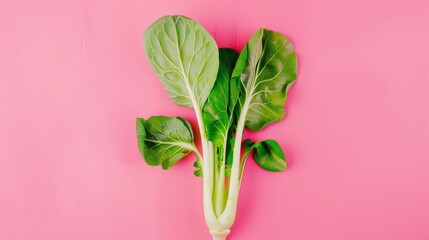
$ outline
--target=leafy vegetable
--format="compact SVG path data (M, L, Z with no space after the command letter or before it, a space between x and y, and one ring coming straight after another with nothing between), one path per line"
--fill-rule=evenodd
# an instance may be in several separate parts
M243 134L245 126L254 131L260 130L273 122L281 120L285 114L284 105L287 99L287 92L297 78L297 59L291 42L283 34L261 28L253 35L240 54L232 49L223 48L218 50L215 41L205 29L191 19L181 16L165 16L153 23L144 33L144 48L147 56L158 77L171 98L176 104L194 109L198 123L203 154L195 147L192 129L187 121L179 117L158 116L147 119L137 118L137 136L140 153L149 165L161 165L165 170L193 151L196 155L194 175L203 177L203 200L206 223L214 239L226 239L235 218L239 191L246 159L253 153L253 157L259 166L268 171L284 171L286 167L286 159L280 146L275 140L267 140L256 142L245 140L245 154L241 153Z

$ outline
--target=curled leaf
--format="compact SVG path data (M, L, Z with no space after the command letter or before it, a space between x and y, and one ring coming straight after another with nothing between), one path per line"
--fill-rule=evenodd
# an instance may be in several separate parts
M282 149L280 145L274 140L267 140L261 141L254 143L250 140L245 141L246 154L250 154L253 150L254 154L253 157L257 164L262 168L268 171L274 172L278 172L286 170L287 166L286 159Z

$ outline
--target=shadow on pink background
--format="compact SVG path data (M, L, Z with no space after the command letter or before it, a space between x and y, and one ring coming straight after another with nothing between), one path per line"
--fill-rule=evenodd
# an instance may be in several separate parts
M9 240L105 240L210 239L203 217L201 179L193 176L192 156L168 171L147 166L138 153L135 130L135 118L159 115L183 116L196 126L192 110L175 106L169 99L146 60L141 45L143 31L156 19L167 14L183 14L200 22L214 36L220 47L231 47L240 50L251 35L260 26L282 32L291 38L299 55L300 72L298 81L290 92L285 120L255 134L247 133L253 139L273 138L278 140L285 150L290 168L286 172L275 174L263 171L252 161L248 161L239 202L238 216L229 239L348 240L429 240L429 2L414 0L392 1L382 0L348 1L337 0L319 1L143 1L139 0L111 1L22 1L0 0L0 239Z

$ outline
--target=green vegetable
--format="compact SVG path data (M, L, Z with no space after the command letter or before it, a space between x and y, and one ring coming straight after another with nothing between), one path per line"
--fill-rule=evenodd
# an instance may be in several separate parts
M232 49L219 49L211 36L202 26L190 19L182 16L165 16L153 23L144 33L144 48L147 56L158 77L172 100L178 105L193 108L197 118L203 154L195 147L193 130L187 121L179 117L154 116L147 120L137 118L137 135L139 150L146 162L152 166L160 165L166 170L192 152L196 155L194 175L203 177L203 200L206 223L214 239L226 239L235 218L240 185L246 160L251 153L259 166L268 171L278 172L286 170L286 160L280 145L274 140L254 142L247 140L243 143L244 127L257 131L276 121L280 121L285 116L284 105L287 99L287 92L297 78L297 59L291 42L282 34L261 28L253 35L240 54ZM246 151L242 154L241 149L244 144Z

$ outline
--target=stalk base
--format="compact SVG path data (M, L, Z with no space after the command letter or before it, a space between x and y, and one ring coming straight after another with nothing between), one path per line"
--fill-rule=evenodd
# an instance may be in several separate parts
M229 235L230 231L230 229L226 229L220 232L210 232L213 238L213 240L226 240L228 235Z

